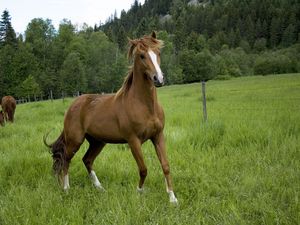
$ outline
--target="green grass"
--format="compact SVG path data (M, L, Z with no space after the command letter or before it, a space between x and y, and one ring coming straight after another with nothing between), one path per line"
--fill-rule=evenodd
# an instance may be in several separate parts
M224 81L208 81L207 86L207 97L208 119L207 123L202 122L201 84L195 84L163 87L159 89L159 98L165 110L166 118L165 134L175 191L180 205L176 207L169 204L168 196L165 191L164 180L154 149L149 142L144 144L143 150L148 170L148 175L145 185L145 193L141 195L135 191L139 177L136 164L126 145L108 145L95 161L95 169L100 180L107 191L99 193L92 185L81 160L88 145L84 143L81 149L73 159L70 168L70 182L71 188L67 194L60 189L51 171L52 159L42 141L43 135L51 130L48 140L55 140L63 128L63 115L73 99L40 102L18 105L14 124L8 124L0 129L0 224L138 224L231 224L299 224L300 217L300 74L240 78Z

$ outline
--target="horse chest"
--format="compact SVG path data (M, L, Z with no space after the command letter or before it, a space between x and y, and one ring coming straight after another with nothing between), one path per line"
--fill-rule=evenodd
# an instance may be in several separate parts
M140 139L144 141L152 137L162 130L163 126L161 121L157 118L155 118L148 120L148 121L139 127L139 132L138 132Z

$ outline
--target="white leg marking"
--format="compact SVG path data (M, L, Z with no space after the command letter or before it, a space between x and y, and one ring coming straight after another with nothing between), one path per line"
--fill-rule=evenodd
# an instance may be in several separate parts
M142 185L141 189L138 185L137 187L137 191L140 193L143 193L144 191L144 187Z
M69 181L69 177L67 173L64 177L64 187L63 188L65 191L69 189L70 188Z
M177 204L178 204L178 201L173 191L169 190L166 178L165 180L166 186L166 190L169 195L170 203Z
M163 83L164 81L164 79L163 74L159 65L158 66L157 58L156 54L151 50L149 50L148 53L149 54L153 64L155 68L157 73L157 77L160 83Z
M174 192L173 191L169 191L168 193L169 195L170 203L177 204L178 204L178 201L176 197L175 196Z
M101 184L96 175L94 171L92 170L90 174L90 177L93 183L96 188L103 189L104 191L104 189Z

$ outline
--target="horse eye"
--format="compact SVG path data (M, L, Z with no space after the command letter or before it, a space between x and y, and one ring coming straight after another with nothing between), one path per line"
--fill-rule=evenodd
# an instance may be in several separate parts
M145 55L143 54L141 54L140 57L141 59L145 59Z

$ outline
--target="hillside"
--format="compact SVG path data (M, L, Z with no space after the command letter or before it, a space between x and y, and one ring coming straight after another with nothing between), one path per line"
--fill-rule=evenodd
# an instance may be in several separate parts
M299 39L298 35L300 32L300 3L295 0L280 1L264 0L245 0L241 1L233 0L225 0L203 1L195 0L191 1L183 0L168 0L164 1L154 0L148 0L142 5L136 0L128 12L122 11L120 18L112 17L103 25L98 28L102 30L113 40L121 40L123 35L131 37L133 36L138 37L143 34L148 33L154 28L158 30L164 30L171 34L175 35L174 40L179 39L175 44L176 49L183 48L186 43L189 36L193 32L204 35L208 42L215 42L213 46L214 50L219 50L225 44L231 47L236 47L240 46L240 41L247 41L251 49L256 45L263 44L267 48L272 48L280 46L287 47L296 43ZM166 15L170 15L171 19L163 22L158 20ZM120 48L123 43L119 43ZM123 30L126 31L124 35ZM179 35L184 37L178 37Z
M38 98L48 99L51 92L56 99L65 96L73 96L79 93L90 93L115 92L121 85L129 64L126 58L128 43L128 38L138 38L154 30L158 31L158 37L166 43L161 55L161 68L165 75L167 85L190 83L213 79L225 80L234 77L275 74L294 73L300 72L300 3L296 0L281 0L277 1L267 0L221 0L199 1L175 0L148 0L142 5L135 0L128 11L122 11L120 18L113 16L104 24L99 24L94 27L85 27L81 30L76 30L75 26L67 19L62 21L57 31L49 19L33 18L23 36L16 37L7 11L3 12L0 27L0 97L11 94L17 98L33 99Z

